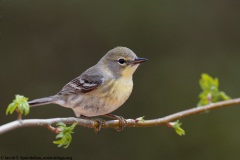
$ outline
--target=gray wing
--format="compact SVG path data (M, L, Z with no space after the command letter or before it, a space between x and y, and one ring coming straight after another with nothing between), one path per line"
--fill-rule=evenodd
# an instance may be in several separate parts
M103 77L102 77L98 75L82 75L74 79L64 86L63 88L58 94L62 95L65 94L75 94L81 92L85 92L83 93L89 92L99 87L103 82Z

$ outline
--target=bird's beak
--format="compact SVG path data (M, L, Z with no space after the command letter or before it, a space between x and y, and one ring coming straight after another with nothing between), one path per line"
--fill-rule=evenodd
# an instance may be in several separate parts
M135 58L133 62L132 60L132 63L133 65L142 63L148 60L149 59L143 58Z

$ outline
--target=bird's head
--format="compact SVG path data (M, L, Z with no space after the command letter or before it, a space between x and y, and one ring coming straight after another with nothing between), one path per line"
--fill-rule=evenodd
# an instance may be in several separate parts
M117 76L127 77L131 77L139 65L141 63L147 61L147 59L145 58L141 58L137 57L135 53L131 50L129 48L123 47L117 47L113 49L107 52L107 53L99 62L99 63L107 68L113 74Z

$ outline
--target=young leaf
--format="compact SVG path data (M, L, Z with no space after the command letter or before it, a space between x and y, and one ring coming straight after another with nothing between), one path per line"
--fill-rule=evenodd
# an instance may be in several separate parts
M231 98L224 93L225 92L219 91L219 80L217 78L213 78L207 74L202 74L201 78L199 82L200 86L202 89L203 90L199 95L200 101L199 99L198 106L208 105L207 104L220 101L223 100L227 100Z
M58 145L58 147L62 147L63 146L65 148L67 148L70 144L72 140L72 135L70 134L74 133L73 131L75 127L77 124L77 122L73 123L71 126L67 127L64 123L61 122L57 124L58 128L62 131L56 136L57 137L55 138L60 140L53 141L53 143Z
M17 110L22 114L26 115L29 114L30 110L30 108L28 103L27 100L29 99L21 95L16 95L15 98L12 103L9 104L6 110L6 114L7 116L9 112L11 114L16 110Z
M146 117L144 116L137 118L134 120L137 122L141 121L139 122L144 122L146 120L144 118Z
M169 125L173 128L174 128L177 134L181 136L184 135L185 135L185 131L181 128L182 123L178 120L174 122L170 122Z

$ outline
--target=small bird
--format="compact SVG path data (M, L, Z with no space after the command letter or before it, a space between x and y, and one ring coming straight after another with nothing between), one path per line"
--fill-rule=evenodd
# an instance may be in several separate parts
M133 74L139 65L141 63L147 61L147 59L137 57L135 53L131 50L125 47L117 47L105 53L107 54L101 58L97 64L91 67L84 72L78 77L74 79L65 85L60 92L53 96L37 99L28 102L31 107L43 105L48 104L57 104L64 107L72 109L77 117L83 116L84 117L91 117L109 114L121 106L129 97L132 91L133 87L133 83L132 78Z

